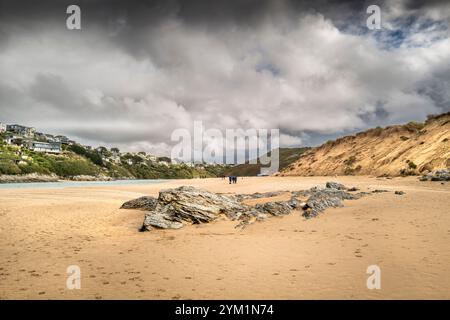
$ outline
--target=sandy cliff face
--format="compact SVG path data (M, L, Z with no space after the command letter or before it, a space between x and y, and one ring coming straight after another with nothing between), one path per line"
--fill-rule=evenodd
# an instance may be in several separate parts
M383 128L375 128L350 136L343 137L326 143L307 152L283 171L281 175L299 175L303 176L322 175L389 175L394 176L404 174L419 174L438 169L450 168L450 113L431 117L424 123L411 123Z

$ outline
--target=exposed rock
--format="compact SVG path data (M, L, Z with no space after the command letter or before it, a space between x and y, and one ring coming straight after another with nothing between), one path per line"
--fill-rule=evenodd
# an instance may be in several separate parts
M155 198L150 196L142 196L142 197L125 202L121 207L121 209L135 209L150 210L154 210L158 202L159 201Z
M45 175L34 173L29 173L31 174L19 175L0 175L0 183L22 183L43 182L57 182L61 179L59 177L53 174L51 175Z
M395 191L394 194L397 195L403 195L406 193L403 191Z
M310 189L311 195L303 206L303 216L307 218L315 217L321 212L330 207L339 207L343 206L342 200L356 200L368 194L366 193L351 194L345 191L332 188L328 188L322 189L315 187Z
M182 227L183 227L183 223L176 221L174 221L172 217L166 213L150 213L145 215L143 226L147 227L151 226L159 228L168 229L178 229Z
M420 179L420 181L450 181L450 169L441 169L443 170L438 170L427 174L422 176Z
M381 193L390 192L388 190L380 189L376 189L371 192L373 193Z
M342 184L335 182L327 182L326 184L326 188L328 188L340 190L346 190L347 188Z
M250 199L255 199L268 198L277 196L290 192L288 191L277 191L275 192L271 192L261 193L257 192L252 194L247 194L235 195L236 198L240 201Z
M114 178L107 176L103 174L100 174L95 176L89 175L78 175L70 177L69 179L73 181L113 181L114 179Z
M359 189L355 187L350 187L352 188L347 189L347 191L354 192L359 191Z
M270 214L274 216L285 215L289 214L293 209L294 208L290 206L287 201L278 202L267 202L262 204L258 204L254 207L259 211Z
M190 187L183 186L175 189L162 190L159 195L156 206L145 214L144 226L152 226L167 229L167 228L176 229L180 228L185 224L210 222L216 219L222 214L233 220L240 218L244 212L250 216L253 209L237 201L235 197L216 194L211 192Z
M292 210L303 209L303 216L308 218L316 216L321 212L330 207L342 207L342 200L354 200L371 193L361 192L352 194L345 191L346 187L342 185L323 188L316 187L306 190L292 192L290 200L286 201L276 201L261 203L251 206L241 203L250 196L265 198L285 193L285 191L248 195L226 195L214 193L192 187L182 187L160 191L158 199L151 197L142 197L124 203L121 208L143 209L147 210L141 231L149 230L153 227L167 229L178 229L187 224L206 223L216 220L219 216L224 216L231 220L238 220L237 228L243 228L257 221L262 221L271 216L278 216L290 214ZM308 197L307 202L298 202L297 196Z

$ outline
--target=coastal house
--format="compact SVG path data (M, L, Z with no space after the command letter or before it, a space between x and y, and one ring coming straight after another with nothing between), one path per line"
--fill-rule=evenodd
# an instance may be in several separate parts
M41 132L35 132L34 135L34 139L41 141L47 141L47 139L46 134L45 134Z
M14 125L7 125L5 130L16 134L22 135L26 137L33 137L36 130L36 129L32 127L28 127L16 124L12 124Z
M38 152L56 153L60 153L61 151L61 143L59 142L47 142L33 141L29 141L27 147L31 150Z
M0 133L1 133L5 132L7 127L6 124L0 122Z
M60 142L62 144L67 144L65 145L69 144L69 138L63 135L58 135L53 139L57 142Z
M24 138L21 136L12 134L8 134L5 139L6 144L11 145L19 145L19 146L23 144Z
M55 136L51 134L45 134L45 140L48 142L56 142L55 140Z

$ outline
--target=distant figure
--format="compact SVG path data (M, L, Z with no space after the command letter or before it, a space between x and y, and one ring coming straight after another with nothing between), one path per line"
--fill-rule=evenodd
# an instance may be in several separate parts
M231 184L233 179L233 177L231 176L227 177L229 178L229 184Z
M237 176L233 176L233 183L236 184L237 182Z

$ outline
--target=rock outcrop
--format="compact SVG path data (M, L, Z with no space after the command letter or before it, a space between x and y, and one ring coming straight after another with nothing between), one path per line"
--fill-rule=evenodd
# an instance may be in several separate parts
M121 207L121 209L133 209L150 210L150 211L155 209L158 202L159 201L155 198L150 196L142 196L142 197L125 202Z
M265 193L256 193L248 195L230 195L218 194L188 186L184 186L174 189L161 190L158 198L148 197L141 197L124 203L121 208L128 209L140 209L147 210L141 231L149 230L153 227L167 229L178 229L188 224L208 223L217 219L222 216L230 220L240 221L236 227L244 227L256 221L262 221L272 216L280 216L289 214L294 210L301 210L302 215L306 218L314 217L329 207L341 207L343 200L355 200L369 194L365 192L353 193L347 192L348 188L341 184L329 181L326 188L316 187L306 190L290 192L290 199L286 201L268 201L251 206L243 203L242 200L268 198L288 193L288 191L281 191Z
M427 174L422 176L420 179L420 181L450 181L450 169L441 169L443 170L438 170Z

